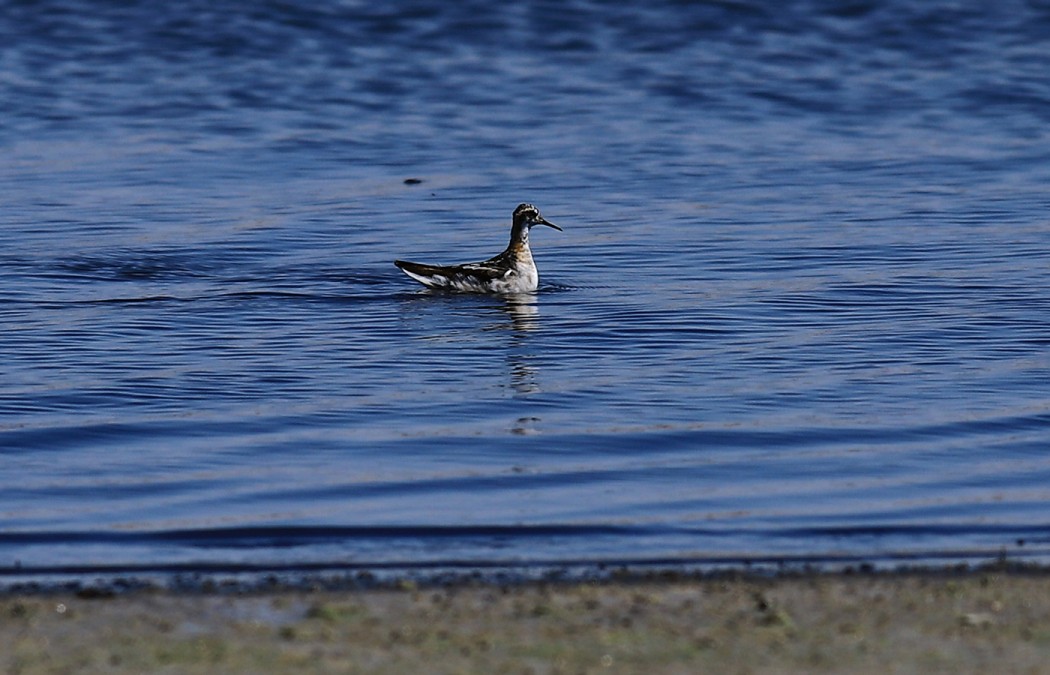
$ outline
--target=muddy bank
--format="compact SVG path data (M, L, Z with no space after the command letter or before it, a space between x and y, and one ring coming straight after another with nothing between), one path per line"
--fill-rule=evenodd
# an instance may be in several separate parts
M771 577L741 576L641 578L584 582L499 584L467 583L421 586L409 581L386 588L327 590L286 589L195 592L150 588L117 593L63 590L8 594L0 599L0 669L7 673L62 672L387 672L584 673L805 672L1040 672L1050 661L1050 576L1043 571L989 571L959 573L811 574Z

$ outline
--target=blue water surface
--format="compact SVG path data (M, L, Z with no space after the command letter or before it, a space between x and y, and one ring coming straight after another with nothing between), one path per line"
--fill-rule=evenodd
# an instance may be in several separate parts
M989 7L948 2L523 2L132 3L46 0L7 3L0 17L0 569L8 579L46 573L574 564L740 564L752 561L978 561L1001 555L1050 563L1050 11L1043 3L1008 0ZM536 294L504 297L428 293L391 265L393 258L449 263L483 259L503 250L514 206L528 200L565 230L532 233L542 283Z

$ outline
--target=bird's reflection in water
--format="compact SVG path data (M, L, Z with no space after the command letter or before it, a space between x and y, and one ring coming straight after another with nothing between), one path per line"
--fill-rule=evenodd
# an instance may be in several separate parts
M540 349L536 344L537 332L541 325L538 297L534 294L523 294L482 296L427 290L406 298L403 315L421 328L419 338L433 344L436 348L463 343L465 326L473 323L473 329L488 333L489 337L498 336L496 340L478 338L486 345L485 358L499 358L491 349L502 349L510 388L517 397L539 393L541 389L536 364ZM472 321L465 322L451 319L469 317ZM493 363L493 372L499 372L496 368L497 364Z
M516 294L503 297L503 308L511 319L511 326L515 333L532 331L538 328L540 315L537 297L533 294Z
M502 308L509 317L510 341L506 352L511 386L519 395L528 395L540 392L535 361L535 351L531 345L529 333L533 332L539 327L540 315L537 296L533 294L518 294L501 297Z

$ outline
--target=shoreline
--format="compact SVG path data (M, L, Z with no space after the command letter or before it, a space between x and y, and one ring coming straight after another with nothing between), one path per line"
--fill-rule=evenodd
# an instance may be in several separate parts
M529 580L504 584L468 578L429 584L403 579L366 587L214 586L167 588L145 586L103 593L91 586L0 593L0 671L24 673L71 671L141 672L166 669L181 672L534 672L671 672L1040 672L1050 660L1050 568L1015 564L967 568L938 568L829 572L796 570L774 575L726 571L704 574L629 574L589 580Z
M996 555L900 555L877 558L859 556L786 558L776 557L642 559L598 561L532 561L510 562L438 561L423 563L318 563L264 564L81 565L27 566L20 564L0 568L0 596L60 592L83 592L101 597L132 591L153 590L179 592L233 592L311 590L368 590L386 588L472 585L480 583L499 586L535 583L599 583L607 581L722 579L726 577L785 578L794 576L911 575L933 576L1001 572L1050 575L1050 560L1033 550L1024 556L1002 550Z

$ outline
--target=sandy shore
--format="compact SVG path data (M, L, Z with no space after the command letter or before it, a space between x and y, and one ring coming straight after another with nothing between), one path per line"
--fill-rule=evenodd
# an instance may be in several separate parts
M0 595L0 668L4 673L131 672L571 673L930 672L975 673L1050 673L1050 575L1040 571L986 571L982 572L866 575L820 574L768 578L736 576L507 585L480 584L422 587L407 582L390 589L319 591L186 592L141 590L117 594L63 591Z

